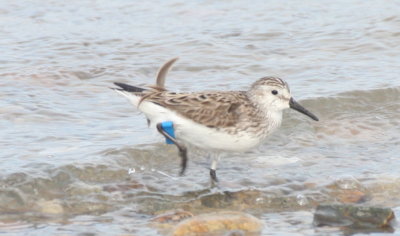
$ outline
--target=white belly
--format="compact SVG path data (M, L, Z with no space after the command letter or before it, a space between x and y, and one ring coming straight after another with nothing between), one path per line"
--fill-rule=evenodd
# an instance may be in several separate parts
M174 121L175 126L176 138L182 141L206 150L217 150L221 151L242 152L250 149L259 145L262 141L262 137L258 137L250 133L244 132L240 132L236 134L231 134L213 129L196 123L186 119L179 119Z

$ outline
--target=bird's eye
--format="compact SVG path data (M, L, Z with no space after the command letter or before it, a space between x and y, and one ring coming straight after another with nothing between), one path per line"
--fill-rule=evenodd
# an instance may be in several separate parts
M278 91L277 90L273 90L270 92L274 95L277 95L278 93Z

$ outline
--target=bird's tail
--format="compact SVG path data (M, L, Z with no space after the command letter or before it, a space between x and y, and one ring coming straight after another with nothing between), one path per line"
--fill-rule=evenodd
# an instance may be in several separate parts
M124 91L129 92L142 92L146 90L147 89L145 89L138 87L130 85L124 83L115 82L113 83L119 87L121 88L116 88L116 90Z

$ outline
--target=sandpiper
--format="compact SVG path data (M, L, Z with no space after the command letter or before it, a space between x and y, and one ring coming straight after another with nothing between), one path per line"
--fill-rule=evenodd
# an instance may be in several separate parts
M164 88L165 78L167 72L176 59L172 59L161 68L157 77L157 85L143 88L121 83L113 83L119 87L113 89L125 97L140 111L144 113L151 127L156 127L159 132L177 146L181 160L181 168L180 175L184 174L187 163L187 146L192 145L204 150L215 152L243 152L259 145L269 135L281 125L283 109L291 108L308 116L313 120L318 121L317 117L294 100L291 95L288 84L283 80L277 77L264 77L255 81L247 91L211 91L184 93L177 93L169 91ZM212 159L210 170L211 181L218 182L216 172L218 157ZM175 138L163 128L162 124L167 121L172 123L175 134Z

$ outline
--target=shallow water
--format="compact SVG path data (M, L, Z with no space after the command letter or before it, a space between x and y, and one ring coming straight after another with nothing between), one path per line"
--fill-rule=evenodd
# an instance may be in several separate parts
M267 223L263 235L285 235L341 234L338 230L315 229L312 225L312 213L316 203L337 202L332 189L360 189L368 194L366 204L390 207L399 213L400 205L400 135L400 81L398 77L400 57L400 3L396 1L337 1L333 2L311 1L253 1L251 5L244 1L162 1L140 2L118 1L50 1L0 1L0 119L1 125L0 230L4 235L105 234L155 235L159 231L148 224L148 220L160 212L176 208L188 208L195 213L218 209L239 209L255 215ZM158 66L176 55L181 58L167 77L167 88L178 91L198 91L206 89L227 90L246 89L254 80L267 75L281 76L289 83L294 97L317 115L321 122L315 122L294 111L285 112L283 126L260 147L248 153L230 155L221 162L218 172L223 190L255 198L250 204L218 206L206 199L214 197L218 190L209 189L208 159L196 152L191 156L186 176L178 178L179 160L174 147L164 145L162 137L147 128L145 119L122 98L108 88L116 81L140 85L153 84Z

